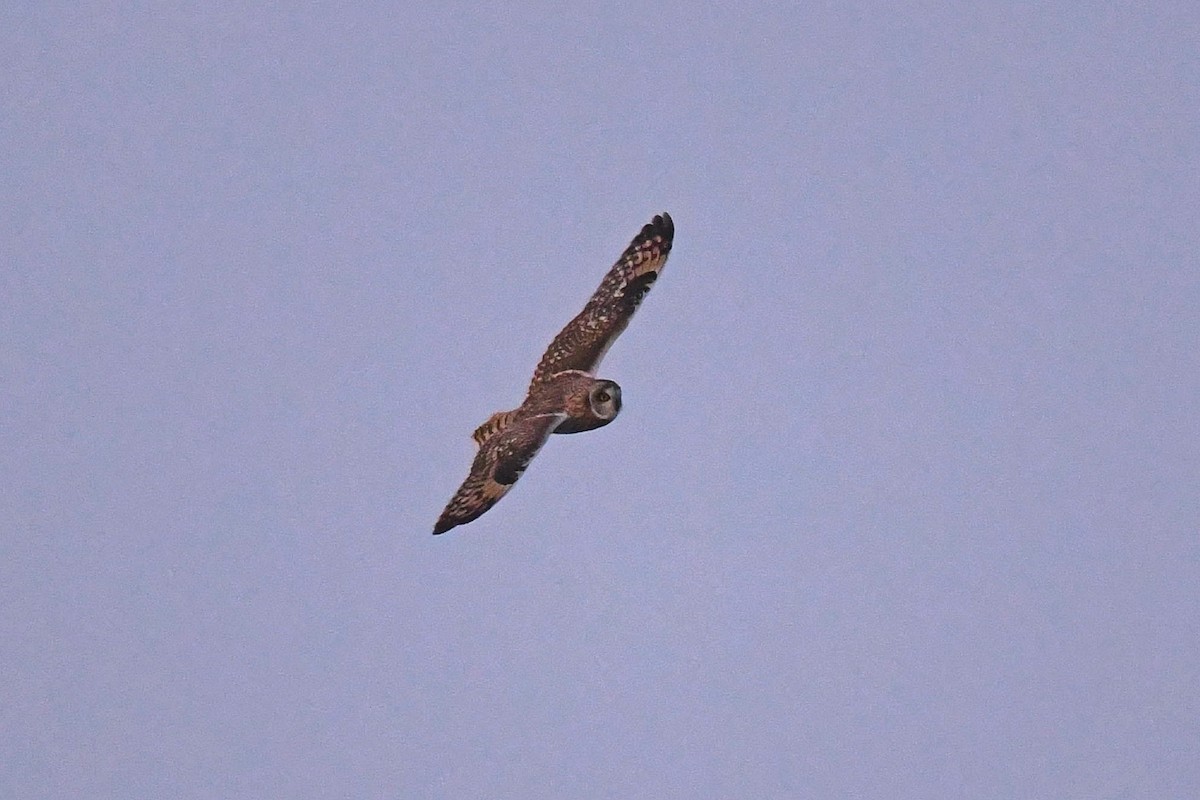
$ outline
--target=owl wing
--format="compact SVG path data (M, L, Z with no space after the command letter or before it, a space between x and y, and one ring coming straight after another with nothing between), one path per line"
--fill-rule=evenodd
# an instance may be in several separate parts
M476 519L498 502L511 488L543 445L551 433L567 416L563 412L528 416L514 421L482 442L467 477L444 509L433 530L436 535Z
M671 250L674 231L673 222L669 214L663 213L644 226L607 274L583 310L555 337L538 364L531 382L532 386L561 371L575 369L593 374L610 346L626 327L641 301L659 275Z

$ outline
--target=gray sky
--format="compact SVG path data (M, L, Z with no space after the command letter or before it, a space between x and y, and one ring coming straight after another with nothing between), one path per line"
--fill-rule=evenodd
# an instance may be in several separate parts
M1200 796L1200 20L1194 3L1155 3L1153 12L1069 2L1012 7L828 3L716 8L683 3L566 10L559 4L273 8L14 3L0 10L0 297L0 752L0 796L18 798L1075 798L1179 800ZM470 431L493 411L517 405L537 358L641 225L665 209L678 226L672 261L600 371L623 385L625 408L615 424L585 435L553 438L514 490L481 520L434 539L429 530L471 463Z

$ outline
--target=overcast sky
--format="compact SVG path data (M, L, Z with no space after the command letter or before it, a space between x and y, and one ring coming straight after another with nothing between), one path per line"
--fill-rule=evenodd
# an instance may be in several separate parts
M602 4L342 4L310 6L6 3L0 22L0 793L12 798L902 798L1186 800L1200 795L1200 13L1191 1L1126 11L1108 4ZM509 495L482 519L435 539L429 532L474 456L470 432L492 412L518 405L538 357L643 223L667 210L678 230L669 265L599 372L623 385L624 410L610 427L552 439Z

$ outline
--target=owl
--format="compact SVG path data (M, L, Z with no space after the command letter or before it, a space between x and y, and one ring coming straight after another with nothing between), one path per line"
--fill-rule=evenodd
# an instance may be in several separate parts
M436 535L476 519L497 503L511 488L552 433L569 434L593 430L613 422L621 408L621 388L614 381L597 378L595 372L612 343L624 331L640 303L662 271L672 246L675 225L665 212L646 224L611 268L582 311L567 324L552 341L536 367L524 401L517 409L495 413L472 433L478 449L469 474L445 508L432 531Z

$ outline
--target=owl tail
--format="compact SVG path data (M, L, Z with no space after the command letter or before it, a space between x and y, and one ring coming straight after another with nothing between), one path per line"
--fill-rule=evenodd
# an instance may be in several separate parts
M481 425L473 432L472 436L477 446L481 446L485 441L508 426L516 416L517 410L495 412Z

